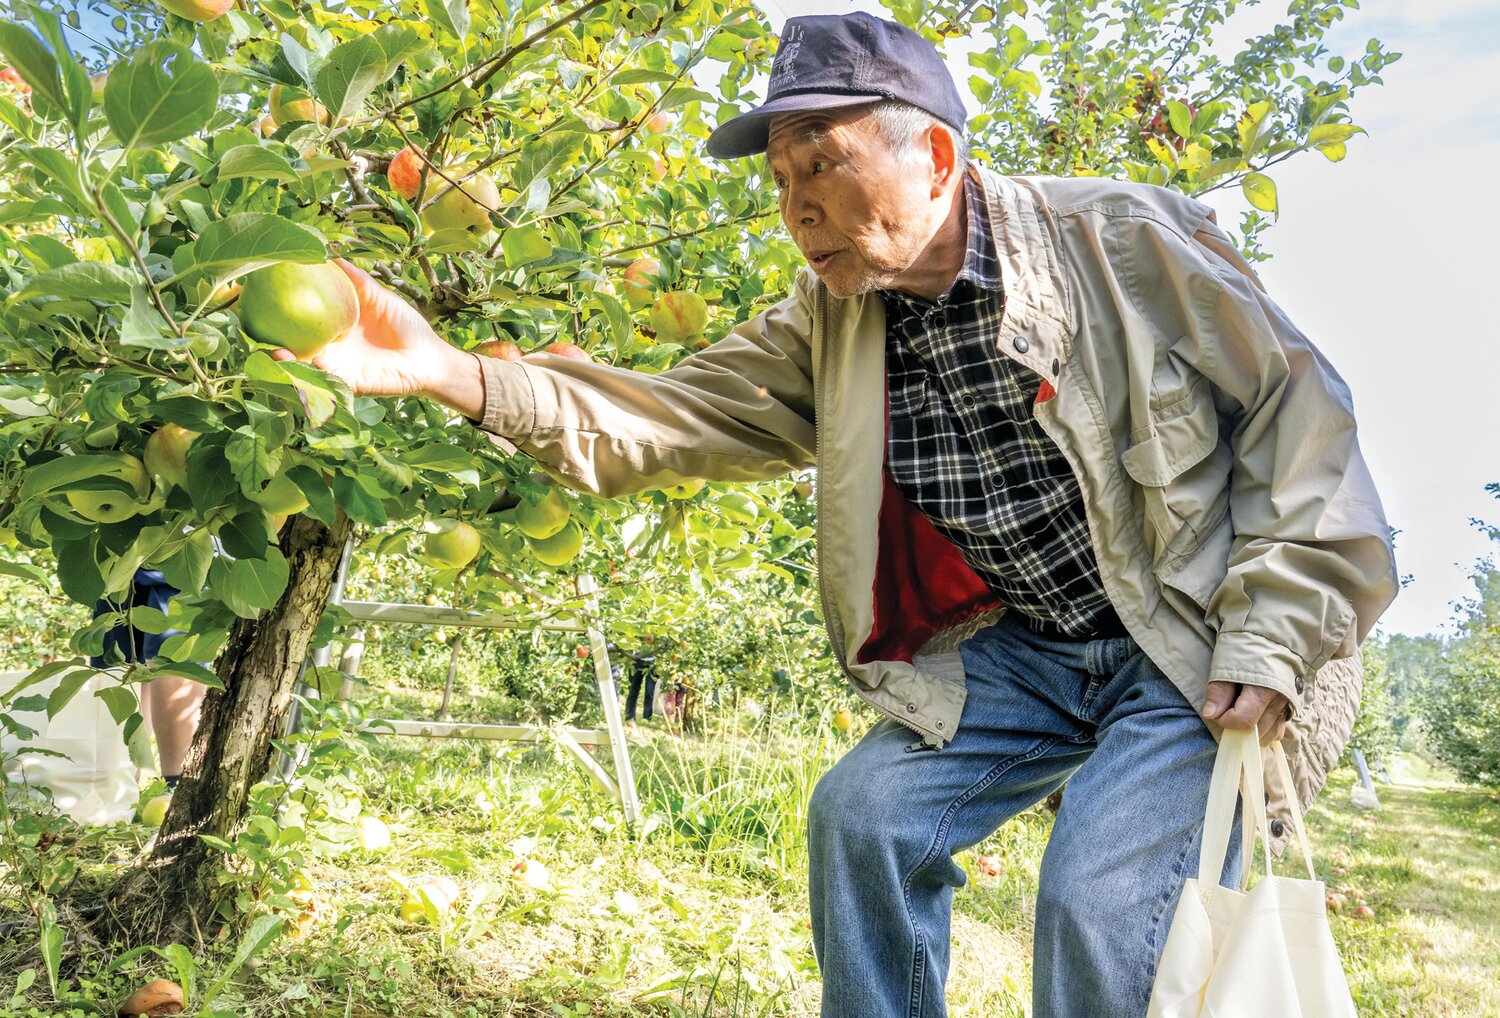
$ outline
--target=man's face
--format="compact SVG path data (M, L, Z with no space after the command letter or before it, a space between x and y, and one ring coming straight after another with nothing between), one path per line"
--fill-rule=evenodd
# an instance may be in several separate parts
M779 115L772 120L766 158L778 189L781 216L796 244L832 293L841 297L891 287L909 270L931 239L945 208L933 200L933 163L920 145L912 152L899 152L887 141L865 107L853 109Z

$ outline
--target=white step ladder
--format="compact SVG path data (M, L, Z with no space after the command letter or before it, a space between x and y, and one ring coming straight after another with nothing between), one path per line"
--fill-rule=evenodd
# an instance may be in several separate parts
M404 623L431 626L537 630L581 634L587 637L605 721L605 730L511 724L476 724L414 719L368 719L360 730L418 738L467 739L534 743L557 742L621 807L628 825L634 825L640 817L639 803L616 690L603 631L579 616L559 616L540 621L520 620L499 612L482 612L452 607L344 600L344 593L354 544L352 536L345 546L328 603L343 608L357 623L374 624ZM365 629L363 625L348 634L339 670L353 678L363 652ZM590 614L598 618L597 585L592 576L581 575L576 588ZM616 771L612 777L590 753L588 747L609 746ZM295 699L287 714L286 733L300 732L303 718L299 703ZM301 760L282 754L279 774L288 781ZM331 644L314 651L311 664L326 668L331 662ZM307 696L314 691L300 682L298 692Z

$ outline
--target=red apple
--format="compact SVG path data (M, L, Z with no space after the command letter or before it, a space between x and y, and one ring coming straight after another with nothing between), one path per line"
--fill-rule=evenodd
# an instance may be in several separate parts
M999 877L1002 871L1000 860L996 857L987 855L978 857L976 861L976 869L979 874L986 877Z
M643 126L646 131L652 134L660 134L665 132L670 125L670 121L666 114L660 112L647 119Z
M508 340L488 340L473 348L473 352L480 355L506 361L519 361L523 355L519 347L515 342Z
M404 148L391 159L387 172L387 178L393 191L409 201L416 197L420 186L423 163L421 156L416 150L408 146Z
M635 309L639 309L651 303L659 285L659 279L662 269L661 263L657 259L648 257L635 260L626 268L622 276L621 289L628 304Z
M542 352L558 356L585 361L592 361L591 356L581 348L570 342L561 341L550 344Z
M586 658L589 656L590 652L589 648L582 645L580 645L575 648L575 652L580 659Z
M24 94L29 94L31 90L30 86L13 67L7 66L0 68L0 83L12 86Z

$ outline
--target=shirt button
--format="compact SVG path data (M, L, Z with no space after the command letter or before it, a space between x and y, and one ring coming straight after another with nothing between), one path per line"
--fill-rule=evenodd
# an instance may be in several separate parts
M977 401L972 392L964 392L960 398L962 404L967 408L971 408L975 406Z
M1023 336L1016 336L1013 340L1013 346L1016 351L1023 354L1027 352L1029 348L1029 343Z
M1060 620L1066 615L1070 613L1073 607L1071 603L1067 602L1063 602L1056 608L1056 617Z
M908 703L906 707L908 713L915 713L917 709L915 705L916 704Z
M1003 491L1006 485L1005 479L1002 474L996 473L990 477L990 484L998 491Z
M1271 835L1276 838L1280 838L1283 834L1285 830L1285 825L1280 818L1271 820L1269 826Z
M947 318L942 314L937 314L931 320L933 327L940 329L945 328L947 324Z

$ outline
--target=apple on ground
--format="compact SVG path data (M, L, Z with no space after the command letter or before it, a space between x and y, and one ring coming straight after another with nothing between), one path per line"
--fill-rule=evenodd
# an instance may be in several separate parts
M139 988L117 1009L117 1014L123 1018L146 1018L150 1016L174 1015L181 1013L185 1005L185 996L181 987L174 982L164 979L156 979Z
M359 320L359 302L352 283L342 269L331 262L304 264L281 262L253 271L244 278L238 305L240 319L245 332L259 342L286 348L300 358L308 357L349 332Z
M473 353L505 361L519 361L523 355L518 345L514 341L493 339L486 341L473 348Z
M851 730L854 724L854 715L849 709L843 708L836 712L832 719L832 723L835 728L841 732L847 732Z
M423 163L421 156L414 148L409 146L404 148L391 159L387 172L387 178L393 191L409 201L415 199L420 188Z
M658 297L651 309L649 316L651 327L655 330L658 341L669 343L683 343L701 335L707 327L709 315L707 304L701 296L691 291L673 291Z
M638 310L650 304L659 285L659 279L662 269L661 263L656 258L642 258L634 261L624 270L621 282L621 291L631 308Z
M988 877L999 877L1002 871L999 857L985 855L977 857L976 864L976 870L980 875Z
M1352 910L1353 916L1360 919L1371 919L1375 917L1375 912L1369 905L1361 904Z
M382 851L389 848L391 844L391 838L388 826L377 817L366 815L358 818L356 825L358 840L361 848L371 852Z
M500 207L500 194L494 180L486 174L478 173L465 178L468 171L461 167L447 167L442 175L429 174L427 192L438 196L419 213L423 226L429 233L452 229L465 230L481 234L488 232L492 228L490 213ZM458 182L458 186L451 185L449 180Z
M177 487L186 489L187 485L186 454L197 434L177 424L165 424L150 435L145 445L142 458L146 469L162 488Z
M476 558L481 548L481 538L479 532L471 525L460 520L440 519L430 522L424 541L424 550L426 561L435 568L456 569L466 566Z
M171 801L171 796L165 793L152 797L141 809L141 820L144 824L158 828L164 820L166 813Z
M517 526L527 538L546 539L562 531L571 518L567 500L557 488L550 488L540 502L532 502L523 498L514 510Z
M134 497L118 490L80 490L66 492L65 498L74 511L84 518L97 523L117 523L148 511L151 507L147 500L151 490L151 478L142 461L136 457L125 453L115 453L111 455L116 465L103 471L105 476L117 478L125 482L134 493Z
M460 893L457 883L450 877L444 875L424 879L410 886L399 910L402 919L409 922L422 922L428 919L428 903L440 915L450 910L456 906Z
M161 6L168 11L190 21L205 23L215 20L223 15L233 6L234 0L158 0Z
M538 860L528 858L517 862L513 867L513 874L518 881L530 888L537 891L545 891L551 886L550 875L545 864Z
M577 557L582 548L583 534L580 525L570 518L557 533L546 538L530 538L528 542L533 555L545 565L556 567L563 565Z

